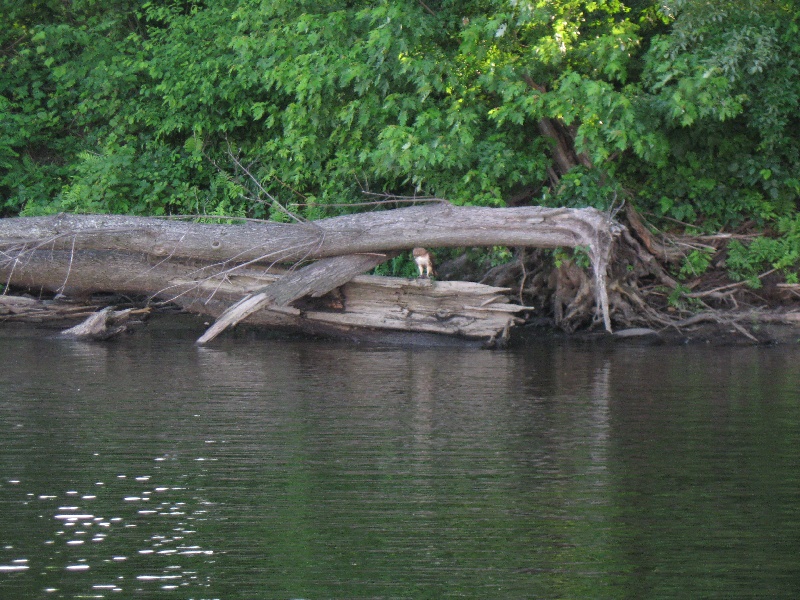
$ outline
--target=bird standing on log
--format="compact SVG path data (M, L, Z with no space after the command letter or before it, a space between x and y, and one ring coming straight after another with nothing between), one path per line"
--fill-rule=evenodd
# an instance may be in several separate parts
M423 271L426 277L436 276L432 255L424 248L417 247L412 250L412 254L419 270L419 277L423 277Z

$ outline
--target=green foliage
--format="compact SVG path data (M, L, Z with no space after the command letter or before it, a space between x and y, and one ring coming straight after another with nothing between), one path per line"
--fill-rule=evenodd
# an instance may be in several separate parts
M612 207L618 197L635 197L639 208L712 232L753 220L765 229L796 214L800 195L800 15L790 2L776 1L666 2L483 0L429 2L432 12L416 0L353 3L345 0L220 0L23 2L0 0L7 25L0 35L0 215L74 211L248 216L286 221L292 214L314 218L353 210L341 204L360 199L361 191L439 195L457 203L500 206L523 188L547 205ZM545 118L561 124L565 138L589 162L553 179L553 141L539 129ZM770 252L733 250L744 262ZM685 275L702 267L702 254L685 264Z
M510 248L503 246L494 246L488 249L487 255L488 263L493 267L494 267L511 262L514 258L513 252Z
M553 251L554 264L559 269L562 264L572 262L579 268L584 269L590 269L592 264L589 254L589 248L578 246L574 248L558 248Z
M690 297L691 289L679 283L674 289L667 289L667 302L668 306L681 311L696 309L703 307L699 299Z
M757 289L761 287L761 282L759 276L769 269L775 269L783 273L788 282L793 282L797 280L797 268L800 261L800 214L792 217L785 217L778 220L778 229L779 237L757 237L746 245L736 239L728 245L728 257L726 262L730 277L736 281L746 281L750 287Z
M81 152L79 156L71 182L62 190L60 210L71 212L118 213L162 215L171 212L173 206L183 207L191 205L192 201L200 195L196 188L192 188L188 182L192 180L191 164L181 160L181 155L167 146L153 142L149 143L132 140L130 144L114 144L102 149L99 153ZM29 207L25 213L32 213Z
M540 65L545 84L571 62L612 81L625 81L630 57L618 44L620 38L635 44L635 25L621 18L626 9L617 2L601 2L586 8L569 0L538 9L525 2L476 1L440 5L433 16L414 0L358 6L342 1L311 2L243 0L212 3L123 1L105 4L87 1L41 5L12 15L19 28L7 39L16 50L3 59L6 73L0 91L14 117L0 139L0 156L11 159L9 175L0 180L0 191L7 211L76 210L178 212L232 202L214 191L218 169L231 173L244 192L238 203L255 216L283 217L256 201L244 183L251 174L281 206L313 195L315 208L357 197L362 189L408 194L435 194L459 203L501 205L512 190L544 180L550 160L547 140L530 134L544 108L521 78L521 65ZM558 40L569 46L572 58L565 64ZM238 156L251 173L240 173L231 155ZM199 152L206 167L195 164Z
M493 246L491 247L482 247L456 248L448 250L444 249L437 250L437 261L441 262L448 259L454 259L465 253L469 263L473 265L479 265L479 268L484 270L512 262L515 258L513 249L503 246Z
M711 231L736 225L753 217L763 226L775 217L795 212L800 197L796 175L800 160L795 132L798 125L800 46L797 41L799 13L788 3L762 1L750 6L734 0L711 3L696 3L678 0L665 4L664 13L671 26L667 33L655 36L645 57L641 86L648 95L646 101L670 147L670 163L649 169L644 165L624 175L640 180L644 174L650 181L641 189L641 200L666 216L698 224Z
M373 270L373 274L386 276L412 278L418 276L418 268L410 253L403 253L378 266Z
M617 181L609 178L599 168L590 169L580 166L574 168L562 177L559 187L551 193L545 193L542 200L545 205L557 206L580 207L592 206L600 210L608 210L612 208L621 196L621 188Z
M700 276L708 270L715 252L713 248L703 248L705 249L694 250L686 256L680 268L678 275L681 280L685 280Z

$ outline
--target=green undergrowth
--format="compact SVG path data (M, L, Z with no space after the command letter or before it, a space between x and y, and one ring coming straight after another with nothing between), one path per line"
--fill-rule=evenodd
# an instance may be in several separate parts
M761 288L761 275L770 270L778 271L787 283L798 283L798 266L800 262L800 216L781 218L777 220L777 237L757 237L746 243L738 240L732 240L728 246L728 254L726 262L729 275L735 281L744 281L753 289Z
M788 0L693 2L687 1L470 0L349 2L345 0L187 0L35 1L0 0L5 27L0 28L0 217L74 212L257 218L288 222L405 205L408 198L433 195L460 205L532 205L585 207L614 211L630 201L660 227L682 222L691 233L762 232L763 237L729 244L726 260L731 277L757 286L762 273L775 268L788 282L797 278L800 183L800 10ZM710 253L700 250L690 253L675 275L683 282L711 267ZM381 273L407 276L414 266L405 257L378 268ZM511 258L507 250L489 249L483 258L490 266ZM558 162L553 140L558 138L564 146ZM543 135L550 123L558 135Z

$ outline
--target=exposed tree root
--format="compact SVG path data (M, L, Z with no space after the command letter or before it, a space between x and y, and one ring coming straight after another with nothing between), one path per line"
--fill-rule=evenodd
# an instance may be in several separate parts
M611 320L615 331L660 332L665 335L687 334L712 327L753 343L770 339L756 330L765 326L800 327L800 285L779 283L773 269L760 275L764 290L751 290L745 282L730 281L724 268L725 246L730 237L724 234L694 237L685 235L674 237L652 234L638 214L630 207L627 211L629 229L624 230L615 245L609 267L607 287ZM522 303L537 307L536 316L540 323L544 317L554 326L568 332L594 329L598 321L597 310L592 301L592 271L561 255L557 265L551 250L516 249L516 261L489 270L483 280L485 284L509 286ZM698 248L715 250L709 271L690 279L679 280L671 274L688 253Z

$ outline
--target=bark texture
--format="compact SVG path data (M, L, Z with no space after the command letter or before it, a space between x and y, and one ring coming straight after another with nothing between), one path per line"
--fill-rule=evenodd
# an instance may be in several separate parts
M619 231L608 215L591 208L579 209L532 207L499 208L459 207L443 202L394 210L341 216L308 223L288 224L252 221L234 225L207 224L157 218L108 215L58 215L46 217L26 217L0 220L0 250L47 248L59 249L118 250L130 253L140 252L158 258L185 258L225 264L290 262L349 254L406 250L418 246L431 248L469 246L528 246L545 248L610 245L611 237Z
M0 220L0 274L7 284L74 295L103 291L122 293L146 293L165 300L193 299L186 303L195 307L200 297L206 307L222 297L223 289L237 298L228 297L228 306L246 296L230 323L268 307L275 313L287 313L290 304L304 296L322 296L387 258L391 252L410 250L414 247L507 246L548 248L584 246L593 262L595 314L611 331L606 278L613 242L622 229L606 214L593 209L525 207L499 209L454 206L445 203L342 216L310 223L288 224L247 222L227 225L203 224L174 220L103 215L64 215ZM320 261L266 284L253 273L265 275L270 266L310 260ZM446 282L434 282L429 292L440 288Z

